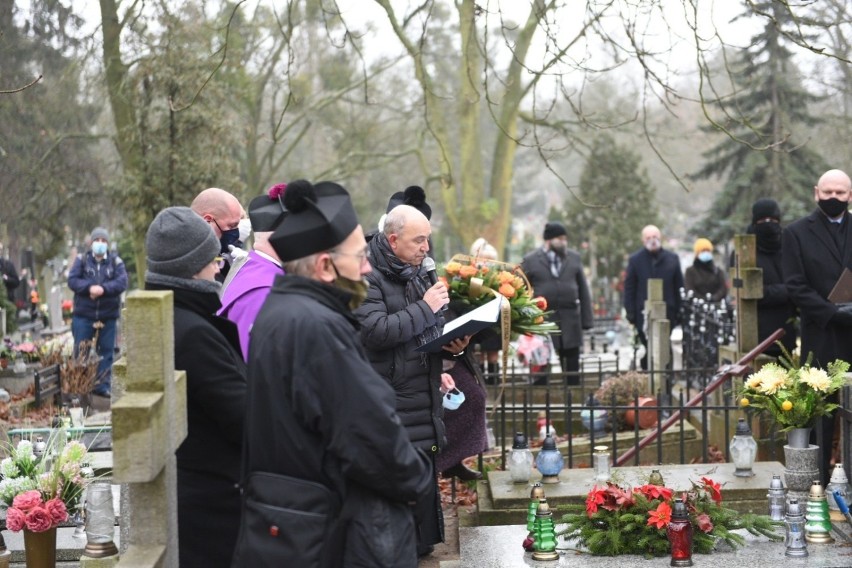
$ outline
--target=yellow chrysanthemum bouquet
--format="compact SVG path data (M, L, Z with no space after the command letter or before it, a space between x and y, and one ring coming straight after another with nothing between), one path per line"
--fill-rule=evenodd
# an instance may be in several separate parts
M810 359L801 367L791 363L790 357L780 357L780 363L769 363L748 377L738 395L741 406L766 412L773 417L783 432L798 428L808 428L813 427L817 418L828 415L840 405L828 401L831 395L847 384L847 372L851 365L847 362L838 359L829 364L827 370L810 366Z

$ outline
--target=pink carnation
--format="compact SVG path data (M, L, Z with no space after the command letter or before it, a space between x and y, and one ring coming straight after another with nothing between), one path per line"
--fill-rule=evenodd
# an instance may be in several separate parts
M48 530L55 525L54 524L50 513L43 507L35 507L25 515L25 525L28 530L35 532L43 532Z
M66 506L62 500L54 498L45 503L45 508L51 516L53 522L58 524L67 520L68 516Z
M32 509L43 504L40 492L36 490L32 490L21 493L13 498L13 507L20 509L22 512L26 513Z
M277 199L284 194L286 188L286 184L277 184L273 186L268 190L268 197L271 199Z
M24 527L25 519L24 513L20 510L14 507L7 508L6 525L8 529L14 532L18 532Z
M709 516L705 513L700 513L696 518L696 522L700 530L705 533L709 533L713 530L714 526Z

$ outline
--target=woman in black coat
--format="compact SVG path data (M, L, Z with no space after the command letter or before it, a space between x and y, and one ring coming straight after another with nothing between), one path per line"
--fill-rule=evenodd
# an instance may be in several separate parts
M221 285L214 279L219 270L218 256L220 244L209 225L188 207L171 207L160 212L150 226L146 237L147 257L146 290L172 291L174 295L174 329L175 369L186 371L188 435L176 452L177 461L178 531L180 567L230 567L239 527L240 511L239 483L246 390L246 367L242 358L235 324L214 314L220 306L218 292Z

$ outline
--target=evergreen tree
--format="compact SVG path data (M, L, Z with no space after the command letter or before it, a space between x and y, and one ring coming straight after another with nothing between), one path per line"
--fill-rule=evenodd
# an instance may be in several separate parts
M39 0L24 6L11 0L0 0L0 84L0 174L0 201L3 205L0 221L0 239L5 242L17 266L16 252L31 246L38 262L62 252L67 238L66 228L79 228L88 233L110 208L102 187L95 157L97 136L91 128L97 117L98 106L81 98L83 80L79 54L83 47L74 36L82 22L64 3Z
M821 157L807 145L808 140L797 134L797 129L811 127L819 121L808 113L808 104L820 100L803 87L799 72L792 60L792 51L785 46L786 37L801 37L801 30L812 23L799 16L794 20L786 4L762 0L748 10L749 15L755 10L767 16L766 25L751 40L734 61L730 76L736 88L734 96L714 102L725 119L704 130L724 129L729 135L704 155L707 164L691 177L698 179L725 179L724 184L707 215L692 231L697 236L708 237L719 243L744 230L751 218L751 205L757 198L770 197L778 201L786 219L791 220L803 215L813 207L812 188L821 174L828 168Z
M658 223L658 216L654 202L654 192L647 174L641 166L638 154L619 144L608 134L602 134L595 141L580 179L579 199L571 198L566 204L566 228L569 233L569 243L572 248L583 248L588 257L584 259L590 268L592 278L617 278L626 265L626 256L641 245L640 234L643 226ZM588 243L588 247L581 247L582 242ZM593 287L598 283L589 282Z

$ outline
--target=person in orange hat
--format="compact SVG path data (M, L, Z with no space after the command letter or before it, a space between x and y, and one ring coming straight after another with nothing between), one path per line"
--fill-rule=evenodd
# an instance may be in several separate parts
M720 301L726 297L728 289L724 271L714 264L713 253L713 244L709 239L700 238L695 241L694 247L695 259L692 265L686 269L684 282L686 291L691 291L699 298L705 298L709 295L711 301L716 302Z

